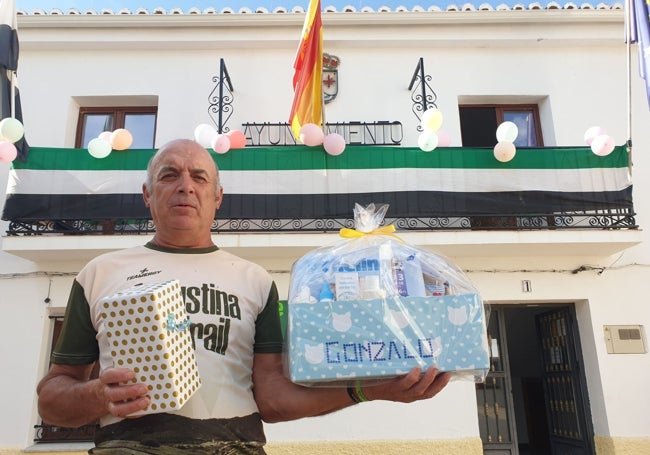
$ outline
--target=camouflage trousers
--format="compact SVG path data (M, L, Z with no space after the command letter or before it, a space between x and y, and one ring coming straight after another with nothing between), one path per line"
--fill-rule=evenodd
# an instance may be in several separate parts
M101 445L89 450L89 453L95 455L181 455L185 454L208 455L266 455L262 443L234 441L219 441L189 444L168 444L153 446L143 444L137 441L124 441L116 440L102 443Z
M256 413L247 416L222 419L194 419L165 413L148 415L132 419L126 419L114 424L98 428L95 434L95 447L88 452L93 455L181 455L185 454L208 455L265 455L264 446L266 441L260 416Z

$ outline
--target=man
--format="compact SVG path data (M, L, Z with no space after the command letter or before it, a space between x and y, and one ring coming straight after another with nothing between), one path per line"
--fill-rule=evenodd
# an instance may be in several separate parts
M180 139L163 145L150 161L143 189L144 204L150 209L156 228L154 238L145 245L107 254L94 259L81 270L73 283L62 333L52 355L52 368L37 386L39 413L45 422L59 426L74 427L100 420L92 453L100 454L189 453L221 454L229 453L262 454L265 441L262 422L277 422L330 413L366 400L385 400L408 402L433 397L449 382L449 373L439 374L434 367L423 373L417 368L402 377L359 389L303 387L290 382L283 373L282 340L278 310L278 293L270 275L260 267L219 249L212 241L211 225L224 196L217 168L210 154L195 141ZM226 353L212 351L208 340L195 339L197 361L203 385L181 409L172 413L151 414L136 418L124 418L146 408L149 402L147 385L133 382L135 374L132 370L113 367L105 328L98 306L98 300L136 284L159 282L177 278L185 289L216 289L238 308L237 317L229 319ZM223 317L206 310L204 306L187 304L193 326L219 324ZM100 363L99 379L89 379L95 361Z

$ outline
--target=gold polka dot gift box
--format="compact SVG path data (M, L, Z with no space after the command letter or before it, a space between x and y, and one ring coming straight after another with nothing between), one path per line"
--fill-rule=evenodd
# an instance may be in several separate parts
M106 325L108 339L115 367L132 369L136 374L134 382L147 383L151 404L137 415L174 411L180 409L189 398L197 391L201 384L189 328L189 322L182 298L180 284L176 279L165 282L134 286L101 300L101 315Z

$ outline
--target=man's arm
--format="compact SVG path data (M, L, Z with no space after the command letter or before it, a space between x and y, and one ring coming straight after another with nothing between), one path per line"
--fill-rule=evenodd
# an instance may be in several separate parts
M88 379L94 364L84 365L72 365L54 364L48 373L39 383L37 387L39 414L45 423L65 427L78 427L95 421L101 417L110 413L118 417L122 417L145 408L149 405L148 390L147 386L143 384L125 384L136 376L132 370L111 368L104 371L98 379Z
M345 387L306 387L292 383L283 373L282 354L259 353L254 355L253 378L254 396L263 420L269 423L293 420L300 418L327 414L350 406L354 404ZM407 375L384 381L375 385L363 387L363 394L369 400L384 400L407 403L419 400L431 398L441 391L451 379L450 373L439 374L436 368L430 368L423 375L419 368L414 368Z

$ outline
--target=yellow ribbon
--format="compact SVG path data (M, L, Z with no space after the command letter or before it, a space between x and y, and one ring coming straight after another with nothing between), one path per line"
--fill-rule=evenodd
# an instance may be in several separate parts
M362 237L366 235L392 235L396 230L393 224L383 226L375 229L369 232L360 232L355 229L347 228L341 228L339 232L339 236L346 238L358 238Z

